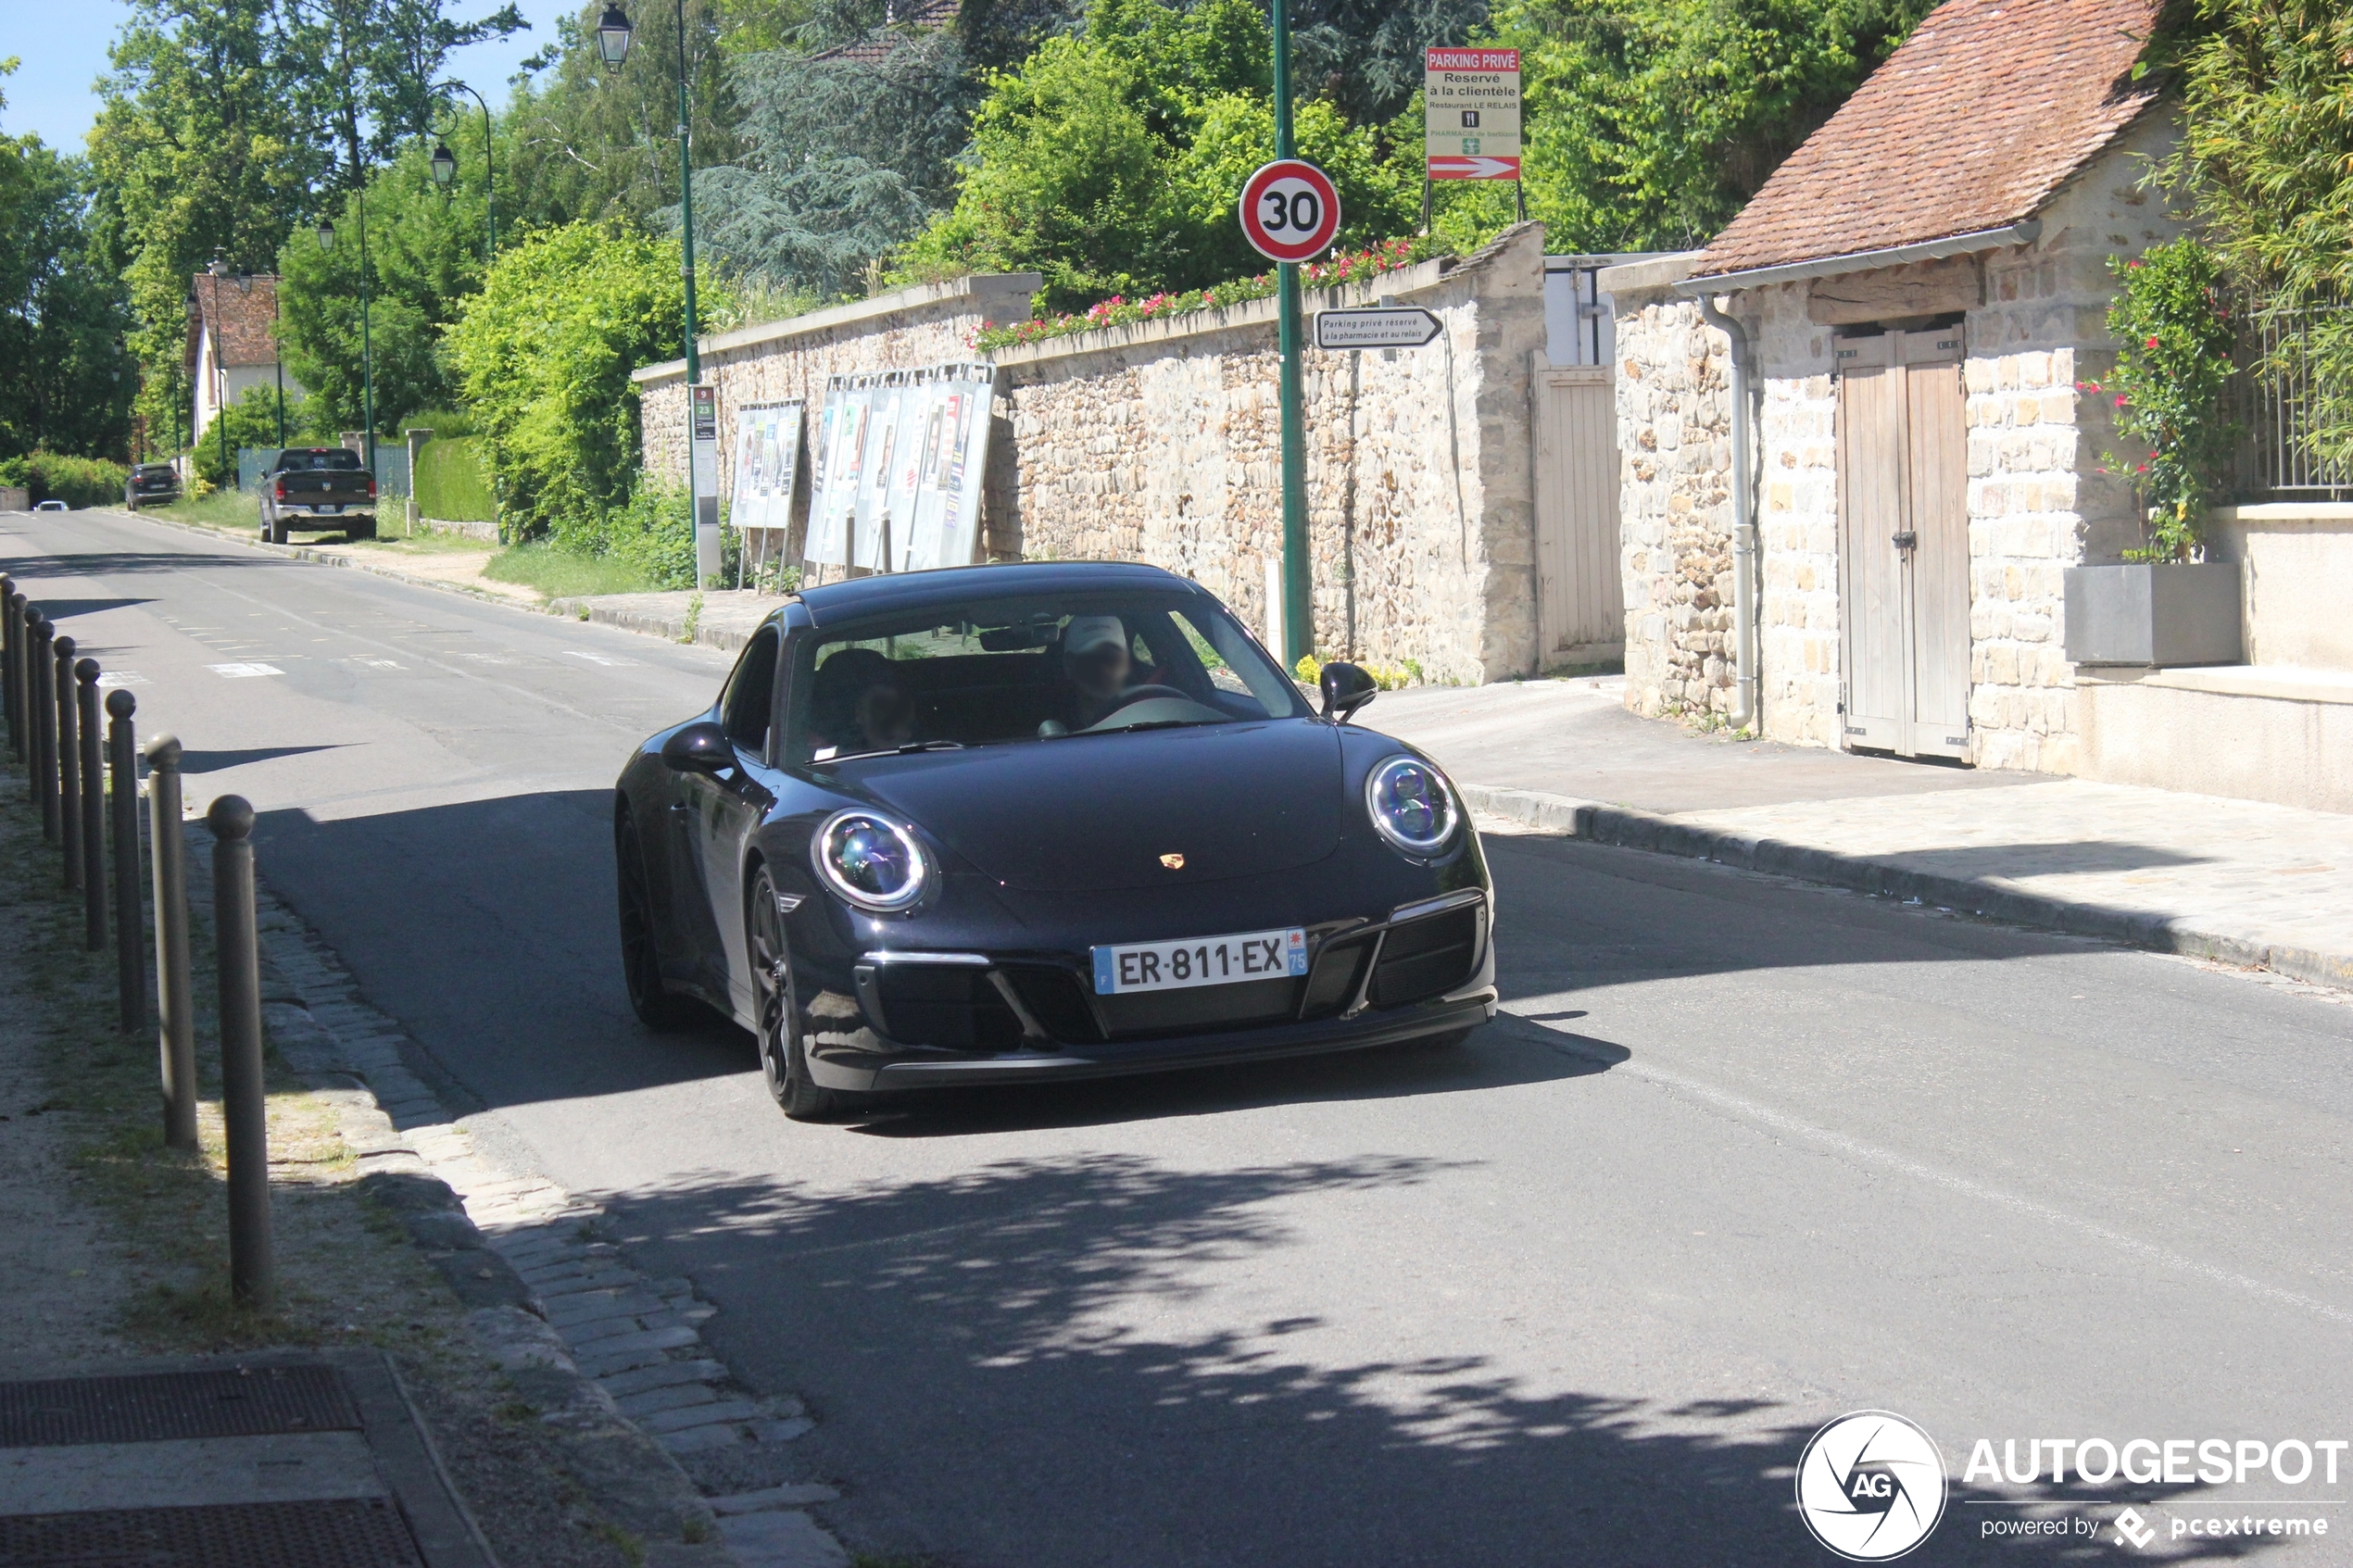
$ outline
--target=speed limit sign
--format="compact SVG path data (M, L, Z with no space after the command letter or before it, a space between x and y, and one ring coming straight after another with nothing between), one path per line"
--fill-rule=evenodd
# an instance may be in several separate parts
M1315 166L1297 159L1282 159L1262 166L1245 184L1239 205L1241 225L1252 246L1277 262L1294 263L1308 260L1329 247L1340 227L1341 215L1338 194L1329 178Z

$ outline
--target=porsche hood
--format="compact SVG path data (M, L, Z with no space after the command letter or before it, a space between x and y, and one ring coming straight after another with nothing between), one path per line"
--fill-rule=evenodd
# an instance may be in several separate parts
M1292 869L1322 859L1338 848L1347 797L1340 737L1331 726L1306 719L1066 738L866 761L842 785L910 820L980 874L1026 892L1086 892L1175 885Z

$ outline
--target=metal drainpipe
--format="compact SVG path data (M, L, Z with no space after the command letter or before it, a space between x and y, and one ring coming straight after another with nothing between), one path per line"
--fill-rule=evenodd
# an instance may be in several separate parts
M1760 730L1757 609L1758 536L1755 520L1753 465L1754 434L1751 401L1752 344L1740 321L1718 307L1714 295L1698 295L1701 315L1709 325L1725 333L1730 343L1732 461L1734 613L1736 674L1735 705L1729 720L1733 730Z

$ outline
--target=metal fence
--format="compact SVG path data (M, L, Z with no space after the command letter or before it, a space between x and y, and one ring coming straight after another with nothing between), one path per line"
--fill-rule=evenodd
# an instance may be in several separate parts
M377 445L375 472L382 497L405 500L411 493L409 454L405 445L381 439ZM273 446L265 448L241 447L238 453L238 488L245 493L254 494L281 449Z
M2310 452L2313 388L2310 372L2294 353L2283 355L2321 320L2353 308L2344 304L2276 313L2249 309L2237 358L2242 368L2235 379L2235 416L2242 432L2233 487L2239 498L2253 500L2353 499L2353 464L2323 462Z

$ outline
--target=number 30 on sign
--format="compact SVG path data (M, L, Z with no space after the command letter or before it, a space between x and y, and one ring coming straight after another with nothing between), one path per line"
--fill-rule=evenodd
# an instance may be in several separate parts
M1246 182L1239 205L1240 222L1252 246L1277 262L1296 263L1308 260L1330 247L1340 223L1340 206L1333 182L1318 168L1300 160L1285 158L1262 167Z

